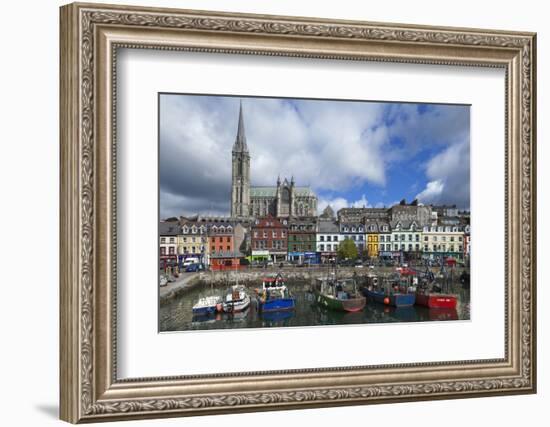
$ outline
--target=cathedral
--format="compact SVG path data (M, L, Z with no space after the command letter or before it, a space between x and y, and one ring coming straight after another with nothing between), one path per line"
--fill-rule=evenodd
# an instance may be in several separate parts
M239 113L237 134L232 151L232 182L231 205L231 216L235 218L242 218L261 217L271 215L275 217L307 217L317 216L317 195L308 187L296 187L293 176L289 182L286 178L282 181L279 177L275 186L250 186L250 162L251 158L247 147L242 108L241 103Z

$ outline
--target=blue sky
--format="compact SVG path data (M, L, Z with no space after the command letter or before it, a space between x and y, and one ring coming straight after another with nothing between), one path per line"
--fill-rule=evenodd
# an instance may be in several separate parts
M230 212L231 149L236 135L239 104L242 100L247 142L251 157L251 185L274 185L279 174L281 178L294 176L297 185L310 187L318 194L320 211L329 203L335 210L348 206L390 206L404 198L410 201L415 198L426 204L456 204L461 208L470 209L470 107L462 105L418 104L410 103L288 99L162 94L160 100L160 218L198 213L226 215Z

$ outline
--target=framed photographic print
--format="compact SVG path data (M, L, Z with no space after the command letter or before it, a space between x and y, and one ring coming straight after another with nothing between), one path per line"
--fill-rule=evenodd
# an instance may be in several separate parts
M526 393L536 392L536 331L535 34L513 32L86 4L71 4L61 8L61 419L74 422L192 415Z

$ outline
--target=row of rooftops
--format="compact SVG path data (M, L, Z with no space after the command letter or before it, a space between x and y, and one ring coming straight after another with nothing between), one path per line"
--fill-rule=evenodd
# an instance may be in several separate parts
M469 224L465 225L433 224L425 225L419 224L415 221L400 220L396 221L370 221L366 223L358 222L341 222L334 220L311 218L302 218L296 222L267 217L256 221L249 226L253 228L284 228L298 232L323 233L373 233L389 233L397 231L412 232L456 232L469 231ZM237 222L225 223L211 223L189 222L182 224L175 222L160 222L159 233L164 236L174 236L180 234L189 234L228 235L233 234L236 227L246 228L246 226Z

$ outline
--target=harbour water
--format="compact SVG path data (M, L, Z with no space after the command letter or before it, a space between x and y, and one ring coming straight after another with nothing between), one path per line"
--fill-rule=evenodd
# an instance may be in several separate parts
M200 297L211 295L224 295L224 289L210 287L206 284L199 286L161 306L159 319L161 332L176 331L220 329L312 326L402 322L412 322L466 320L470 320L470 290L462 288L459 282L446 285L445 291L458 296L457 309L430 309L426 307L417 306L397 308L369 301L362 311L353 313L334 311L321 307L315 302L314 296L310 291L311 281L287 280L286 285L296 299L296 307L294 311L264 313L258 312L256 302L254 298L256 286L247 287L249 294L252 298L252 303L246 311L234 314L218 313L208 316L194 317L192 313L192 307Z

